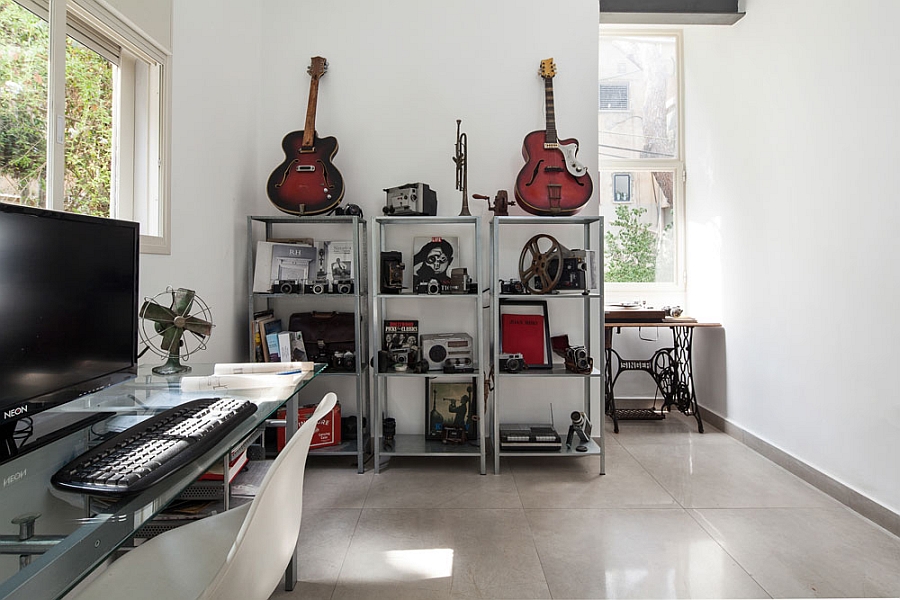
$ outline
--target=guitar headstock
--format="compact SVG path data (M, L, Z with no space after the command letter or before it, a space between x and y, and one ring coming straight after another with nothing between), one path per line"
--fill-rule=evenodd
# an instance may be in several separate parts
M545 59L541 61L540 66L539 73L542 78L553 78L556 74L556 66L552 58Z
M323 56L311 57L311 63L307 71L308 73L313 79L317 79L324 75L328 66L327 61Z

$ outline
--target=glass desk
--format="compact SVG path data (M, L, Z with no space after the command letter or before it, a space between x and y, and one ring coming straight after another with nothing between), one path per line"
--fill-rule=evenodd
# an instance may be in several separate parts
M19 534L18 518L30 513L41 513L34 524L34 541L46 541L46 553L32 555L30 564L21 567L18 554L0 554L0 600L50 600L62 597L199 477L229 454L230 450L261 426L279 407L286 406L289 415L297 413L299 391L325 368L325 364L318 364L295 386L274 388L196 392L181 392L180 376L159 376L151 373L151 366L141 367L136 378L71 402L35 417L66 411L91 413L110 412L113 416L0 465L0 538L13 541ZM82 494L60 491L50 485L50 477L73 458L88 449L90 434L123 429L158 412L192 399L225 395L253 400L259 407L256 412L201 457L142 492L119 499L109 504L92 502ZM214 365L191 364L192 371L182 376L211 375ZM286 573L285 588L292 589L296 580L296 553ZM287 438L297 431L297 419L286 419Z

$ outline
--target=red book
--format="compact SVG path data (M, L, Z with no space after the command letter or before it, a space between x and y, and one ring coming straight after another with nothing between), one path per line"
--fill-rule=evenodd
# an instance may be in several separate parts
M521 314L506 313L502 315L501 326L501 352L506 353L522 353L526 365L543 365L551 361L546 355L545 322L543 315Z

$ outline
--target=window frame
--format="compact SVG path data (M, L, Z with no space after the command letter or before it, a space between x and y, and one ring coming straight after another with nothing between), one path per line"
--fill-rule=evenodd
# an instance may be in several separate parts
M673 201L675 234L674 248L675 252L674 282L604 282L607 292L630 297L634 294L675 293L682 295L686 292L686 208L685 195L686 191L684 97L684 55L683 30L668 28L639 28L606 24L599 24L598 44L603 37L659 37L674 38L676 54L677 100L677 130L676 157L672 159L645 158L635 159L621 159L604 156L598 129L598 173L612 173L670 171L674 173ZM617 202L608 202L610 211L614 212ZM600 109L598 101L598 120L606 111ZM600 204L601 215L605 205ZM611 223L609 215L606 222Z
M47 208L62 210L64 196L66 75L65 67L66 39L69 35L117 65L113 107L113 134L115 141L113 156L110 208L112 218L141 222L140 252L150 254L169 254L171 249L170 195L171 83L170 54L163 48L124 22L115 14L95 0L12 0L48 21L50 41L48 73L47 156ZM153 223L157 232L154 236L146 233L148 223Z

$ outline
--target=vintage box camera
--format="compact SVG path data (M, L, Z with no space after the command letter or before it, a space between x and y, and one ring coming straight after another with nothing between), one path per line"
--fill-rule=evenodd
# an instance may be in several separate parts
M499 368L503 371L511 373L517 373L523 370L526 366L524 360L524 356L520 353L501 353L498 358L498 362Z
M352 294L354 290L354 283L352 279L348 280L339 280L332 282L331 287L331 293L340 294Z
M298 294L302 291L300 282L295 280L274 280L271 289L272 293L283 293Z
M525 288L521 281L515 279L511 279L507 281L501 279L499 282L500 284L500 294L525 294L526 292Z
M436 216L436 207L437 203L436 192L430 189L428 185L423 183L408 183L401 186L383 189L386 193L386 204L383 210L384 214L394 216L410 216L419 215Z
M567 370L582 374L588 373L592 370L593 362L584 346L570 346L566 348L565 362Z
M381 292L387 294L398 294L402 291L403 278L405 266L402 260L402 253L398 251L386 251L381 253Z
M329 288L327 280L317 279L315 280L304 280L303 285L303 293L312 294L322 294L327 292Z

